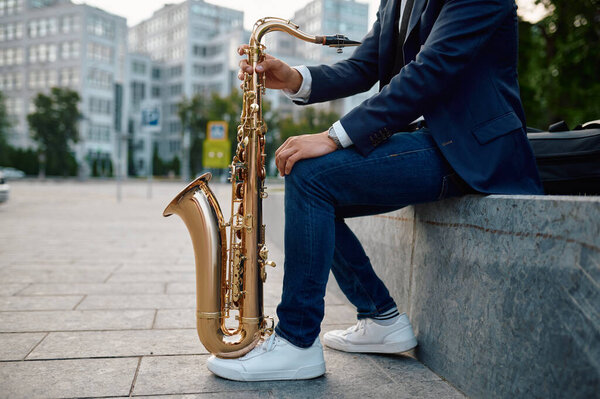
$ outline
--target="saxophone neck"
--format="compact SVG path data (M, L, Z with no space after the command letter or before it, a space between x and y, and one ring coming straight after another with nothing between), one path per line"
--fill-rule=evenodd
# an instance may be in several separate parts
M339 52L343 47L357 46L361 44L360 42L349 40L346 36L339 34L327 36L314 36L300 30L299 26L294 23L290 20L274 17L267 17L258 20L255 24L250 39L250 46L258 46L265 35L272 31L280 31L285 32L301 40L312 43L337 48Z

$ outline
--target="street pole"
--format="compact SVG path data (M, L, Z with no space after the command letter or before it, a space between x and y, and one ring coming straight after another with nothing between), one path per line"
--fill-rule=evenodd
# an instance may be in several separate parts
M148 134L148 142L149 146L148 155L148 177L147 198L152 200L152 194L153 172L153 145L152 130L146 127L145 129Z
M190 131L189 126L184 129L182 148L183 152L182 157L182 166L181 177L184 183L190 181Z
M122 175L122 152L121 133L117 131L117 174L116 179L117 191L116 196L117 194L117 202L121 203L122 195L122 189L121 185Z

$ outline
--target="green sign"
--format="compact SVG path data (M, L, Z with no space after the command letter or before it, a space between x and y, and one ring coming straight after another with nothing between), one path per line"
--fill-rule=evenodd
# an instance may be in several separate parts
M203 168L209 168L222 169L227 168L231 161L231 146L229 140L205 140L203 144Z

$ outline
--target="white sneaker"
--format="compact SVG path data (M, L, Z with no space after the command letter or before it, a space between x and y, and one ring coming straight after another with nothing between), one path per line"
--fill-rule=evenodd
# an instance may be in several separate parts
M417 343L412 327L406 313L401 313L395 323L388 326L379 325L373 320L368 318L359 320L357 324L345 330L336 330L328 332L324 334L323 341L326 346L335 349L348 352L377 353L397 353L404 352L416 347Z
M244 356L234 359L225 359L212 356L208 359L207 364L209 370L218 376L228 379L240 381L294 380L315 378L325 374L325 364L322 346L318 337L310 348L299 348L274 333Z

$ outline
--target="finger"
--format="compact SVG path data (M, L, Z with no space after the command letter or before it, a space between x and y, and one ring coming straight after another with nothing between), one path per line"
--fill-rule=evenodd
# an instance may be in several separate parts
M284 150L286 149L289 144L291 138L288 138L276 151L275 153L276 157Z
M302 159L302 155L300 151L299 151L288 157L285 166L285 175L289 175L291 172L293 167L298 160Z
M243 71L251 74L253 71L252 66L249 65L247 61L247 59L242 59L241 61L240 59L239 66L242 71Z
M245 45L240 45L237 49L237 51L239 55L243 55L245 54L244 51L245 49L249 48L249 45L247 44L243 44Z
M294 154L295 150L295 149L291 148L281 152L280 153L276 158L276 165L279 171L281 176L285 176L285 167L287 160L290 156Z
M280 175L283 176L283 168L285 164L284 164L281 156L281 152L280 152L276 154L275 159L276 166L278 170Z
M238 73L237 78L242 81L244 80L244 72L241 70L239 70Z
M279 60L274 58L272 59L266 59L257 65L256 70L258 72L264 72L271 69L275 68L278 64Z

